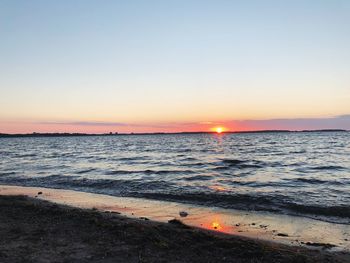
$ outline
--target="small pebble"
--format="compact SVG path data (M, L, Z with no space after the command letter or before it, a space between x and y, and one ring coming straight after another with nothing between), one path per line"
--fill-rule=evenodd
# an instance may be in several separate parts
M184 211L180 211L182 212L179 212L179 215L182 217L187 217L188 215L188 213Z

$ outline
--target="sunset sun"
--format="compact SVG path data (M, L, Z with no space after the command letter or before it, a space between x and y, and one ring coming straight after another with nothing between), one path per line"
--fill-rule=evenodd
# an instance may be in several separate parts
M223 129L222 127L217 127L216 130L217 133L222 133Z
M223 132L224 130L224 128L222 127L215 127L213 130L217 133L219 134Z

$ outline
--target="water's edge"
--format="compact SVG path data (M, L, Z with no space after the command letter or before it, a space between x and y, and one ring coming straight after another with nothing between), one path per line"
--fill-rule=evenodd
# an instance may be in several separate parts
M330 245L335 246L331 249L338 251L346 251L350 252L350 226L346 225L329 223L321 221L306 218L283 215L279 215L267 212L259 212L243 211L231 209L211 208L198 205L191 205L173 202L152 200L137 198L120 197L67 190L36 187L28 187L4 185L0 185L0 195L25 195L30 197L34 197L53 202L83 208L96 208L102 211L112 211L119 212L126 216L136 218L148 218L155 221L165 222L175 218L188 225L211 230L258 239L267 240L297 246L304 246L313 247L313 244L324 244L326 247ZM179 213L183 211L189 214L185 217L181 217ZM38 195L39 191L43 193Z

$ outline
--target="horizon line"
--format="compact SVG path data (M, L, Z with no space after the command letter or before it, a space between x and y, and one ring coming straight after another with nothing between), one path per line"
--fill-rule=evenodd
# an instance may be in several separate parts
M41 132L21 133L0 133L0 137L34 137L57 136L102 136L125 135L158 135L162 134L166 135L179 134L221 134L244 133L264 133L283 132L287 133L300 132L350 132L350 130L346 129L329 129L305 129L299 130L277 129L258 130L236 131L223 131L219 133L215 131L187 131L189 132L184 131L178 132L131 132L127 133L123 132L123 133L118 132L96 133L83 133L79 132L75 133L69 132L52 132L46 133Z

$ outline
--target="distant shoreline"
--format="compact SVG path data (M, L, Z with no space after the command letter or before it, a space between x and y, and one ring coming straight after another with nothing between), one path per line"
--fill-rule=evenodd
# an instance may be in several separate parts
M131 135L165 135L188 134L218 134L215 132L207 131L209 132L201 131L196 132L165 132L143 133L122 133L114 132L97 134L83 133L37 133L37 132L21 134L16 134L0 133L0 138L15 137L67 137L90 136L108 136ZM317 130L269 130L235 131L226 131L221 134L234 134L255 133L303 133L308 132L312 133L317 132L349 132L348 130L340 129L319 129Z

